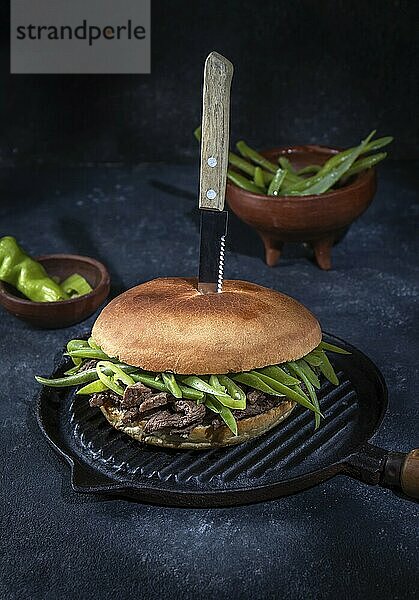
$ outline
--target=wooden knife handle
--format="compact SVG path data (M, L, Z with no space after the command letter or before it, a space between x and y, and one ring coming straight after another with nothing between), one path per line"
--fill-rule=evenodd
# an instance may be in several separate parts
M200 178L199 209L223 210L225 201L225 193L228 163L229 144L230 98L230 91L233 72L233 66L229 60L215 52L211 52L206 59L204 70L202 126L201 135L201 155Z
M403 492L407 495L414 498L419 498L419 449L414 449L406 455L401 470L400 481Z

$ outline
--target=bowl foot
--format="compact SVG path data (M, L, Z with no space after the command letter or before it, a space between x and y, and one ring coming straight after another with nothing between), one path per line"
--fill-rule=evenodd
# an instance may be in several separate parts
M265 261L267 265L271 267L275 266L278 262L281 255L282 250L283 246L283 242L267 234L259 232L263 241L265 249Z
M317 264L322 270L329 270L332 268L331 255L331 250L335 241L335 235L331 235L312 242L312 246Z
M323 270L329 270L332 268L331 253L332 248L337 238L336 234L330 234L322 238L311 242L310 243L313 249L316 263ZM284 243L284 242L269 234L258 232L263 242L265 250L265 261L268 266L272 267L276 265L280 258Z

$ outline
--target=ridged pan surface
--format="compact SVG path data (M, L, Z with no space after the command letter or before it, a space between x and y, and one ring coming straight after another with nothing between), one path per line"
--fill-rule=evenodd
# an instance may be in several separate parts
M186 451L166 450L145 446L111 427L98 409L89 407L87 400L66 389L44 388L40 394L38 406L38 421L42 430L56 449L72 466L73 488L79 491L123 494L142 500L171 505L227 505L245 503L276 497L313 485L332 476L341 470L345 460L354 450L369 439L381 421L386 405L385 385L379 372L368 358L350 345L332 336L324 338L349 350L351 355L330 355L341 383L336 387L328 382L324 383L319 393L319 402L325 418L315 433L312 413L298 406L289 418L273 430L256 439L234 447L201 451ZM61 361L53 374L58 377L68 366L68 361Z

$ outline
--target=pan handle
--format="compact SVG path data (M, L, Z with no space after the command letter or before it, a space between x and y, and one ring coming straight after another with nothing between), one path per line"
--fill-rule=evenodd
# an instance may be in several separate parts
M415 449L407 453L389 452L384 467L382 481L383 485L400 486L405 494L412 498L419 499L419 449Z
M419 449L414 449L408 453L394 452L386 450L370 444L365 444L355 453L348 457L345 463L345 472L353 477L370 484L401 488L404 493L408 496L415 499L419 499Z

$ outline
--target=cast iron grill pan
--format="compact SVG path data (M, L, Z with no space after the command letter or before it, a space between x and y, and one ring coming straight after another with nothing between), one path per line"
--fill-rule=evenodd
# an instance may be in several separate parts
M340 473L347 473L368 483L398 484L400 477L400 470L405 455L388 452L367 443L383 419L387 404L386 385L378 369L363 353L340 339L325 334L325 339L350 351L351 355L330 355L341 384L336 387L326 381L319 392L320 405L325 418L315 433L312 413L300 407L296 408L288 419L273 430L256 439L234 447L200 451L180 451L159 449L144 445L111 427L98 409L89 407L86 397L75 396L75 389L43 388L39 395L37 413L40 428L53 446L71 465L72 488L78 492L120 495L143 501L176 506L224 506L250 503L279 497L309 487ZM60 359L52 376L59 377L69 366L69 359Z

